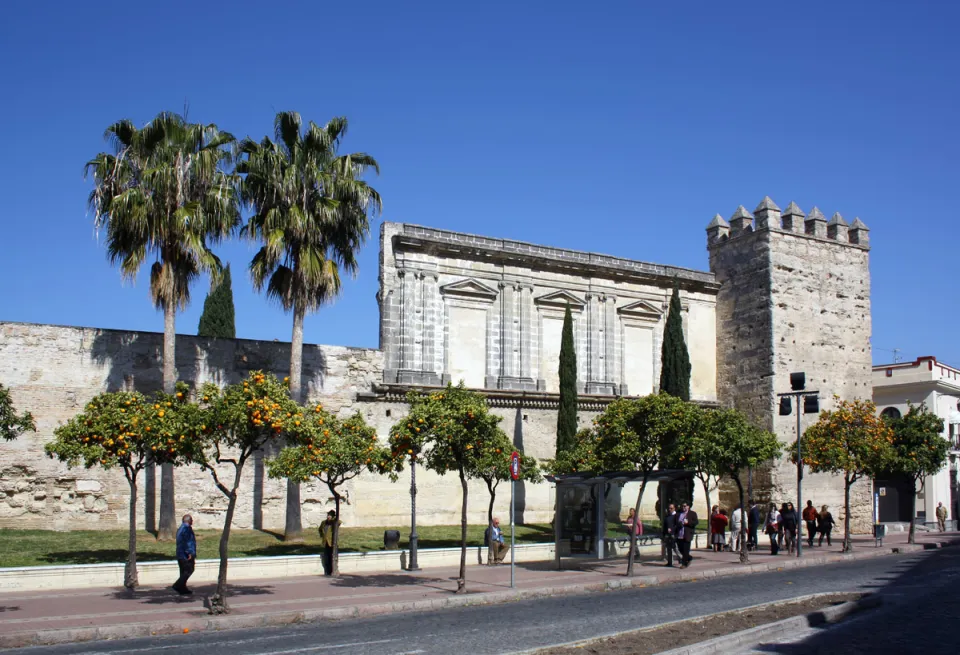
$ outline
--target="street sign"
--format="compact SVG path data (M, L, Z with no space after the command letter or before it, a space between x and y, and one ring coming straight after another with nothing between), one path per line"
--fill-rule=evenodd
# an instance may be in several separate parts
M520 471L520 456L518 452L514 451L511 456L510 470L512 479L514 480L518 480Z

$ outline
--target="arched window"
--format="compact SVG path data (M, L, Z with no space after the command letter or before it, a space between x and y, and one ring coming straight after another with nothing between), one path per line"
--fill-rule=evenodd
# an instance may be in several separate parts
M901 412L897 408L893 407L887 407L881 412L881 416L888 419L897 419L901 418Z

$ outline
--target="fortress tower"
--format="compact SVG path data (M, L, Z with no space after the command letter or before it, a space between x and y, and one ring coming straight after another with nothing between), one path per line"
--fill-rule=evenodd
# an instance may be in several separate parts
M777 393L790 390L789 373L805 371L808 389L820 390L820 409L832 409L835 395L842 399L871 398L871 325L868 227L857 218L849 225L838 212L828 221L816 206L806 216L793 201L783 211L767 196L751 214L741 204L727 222L718 214L706 228L710 267L720 285L716 306L717 336L717 391L720 404L740 408L762 427L774 431L785 445L796 442L796 416L779 417ZM785 457L768 470L754 473L754 489L757 500L793 500L799 507L808 499L831 506L836 517L842 512L843 483L835 476L804 474L804 498L796 499L796 467ZM857 528L868 528L871 516L869 480L852 489L851 514ZM817 417L808 414L802 418L802 430L814 422Z

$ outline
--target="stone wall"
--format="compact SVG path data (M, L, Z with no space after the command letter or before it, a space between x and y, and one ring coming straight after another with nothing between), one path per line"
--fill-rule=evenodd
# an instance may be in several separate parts
M109 390L133 389L149 393L160 388L162 334L0 322L0 382L10 388L17 407L35 413L38 431L1 446L0 453L0 527L55 529L114 529L126 526L130 491L121 473L69 468L43 455L43 444L52 440L55 427L80 411L95 394ZM379 382L384 372L379 350L310 345L304 345L303 383L311 402L320 402L341 416L359 411L385 442L391 426L406 414L405 387L383 387ZM250 370L263 369L282 377L288 371L289 343L212 339L177 335L177 367L180 378L197 384L209 381L226 384L242 380ZM523 451L537 458L553 457L558 395L546 393L493 392L488 399L506 431ZM342 509L345 526L409 526L409 473L404 471L397 483L366 473L345 486L351 502ZM285 484L264 478L263 457L257 457L245 469L234 526L283 530ZM221 526L227 500L213 486L209 474L194 466L176 470L177 511L194 513L198 528ZM418 521L425 526L459 523L459 481L450 475L443 477L421 469L418 473ZM550 483L518 485L517 504L519 521L546 523L552 519L553 491ZM328 491L314 483L302 487L304 525L316 526L331 505ZM139 525L154 527L160 480L142 473L138 498ZM484 484L470 482L470 522L484 522L489 497ZM581 398L580 422L585 427L612 397ZM499 488L495 512L508 517L509 484ZM642 514L652 519L654 498L650 493Z
M796 443L796 414L779 417L777 392L790 391L790 372L806 372L807 389L820 391L820 409L832 409L835 395L842 399L871 398L871 329L868 231L858 218L850 227L838 213L828 222L816 207L807 216L792 202L784 212L766 197L752 214L740 206L728 222L717 216L707 229L711 268L721 285L717 303L717 327L719 344L718 389L721 404L741 408L761 425L776 432L784 444ZM797 468L785 458L753 478L761 499L796 501ZM807 473L804 477L804 499L836 508L835 516L843 514L843 478ZM870 484L868 480L852 489L852 518L858 530L868 530L871 519ZM817 416L802 415L804 428L816 420Z

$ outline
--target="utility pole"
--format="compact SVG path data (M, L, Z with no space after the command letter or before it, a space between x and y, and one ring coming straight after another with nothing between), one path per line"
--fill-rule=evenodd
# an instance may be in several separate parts
M798 559L802 554L802 547L804 523L802 516L803 503L802 494L803 461L802 457L801 426L801 413L819 413L819 390L805 390L805 372L790 373L791 392L779 393L780 401L779 416L789 416L792 410L792 399L796 397L797 439L797 480L798 500L796 504L797 520L797 537L796 550Z

